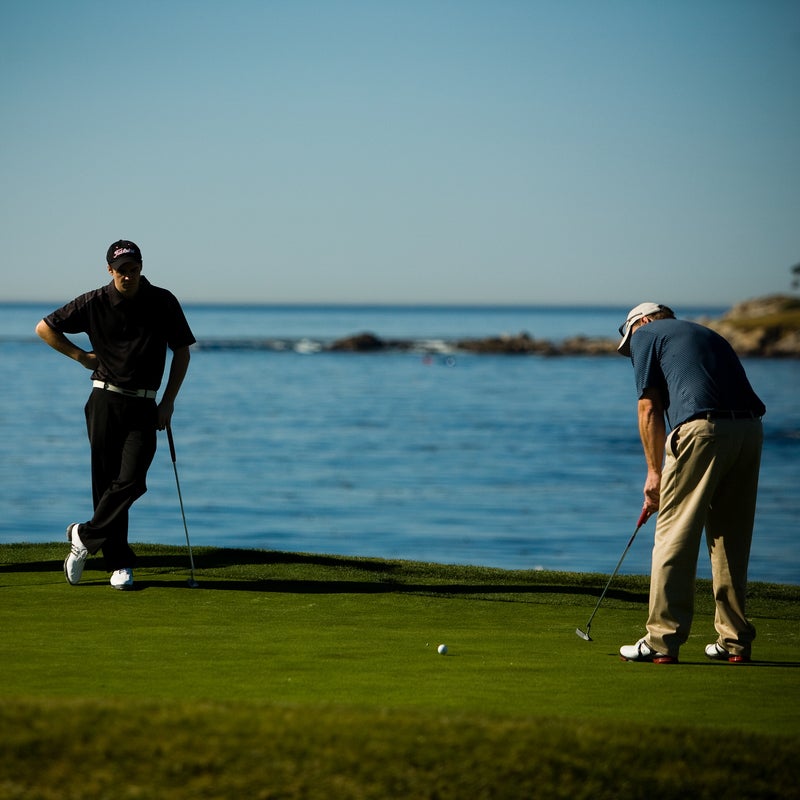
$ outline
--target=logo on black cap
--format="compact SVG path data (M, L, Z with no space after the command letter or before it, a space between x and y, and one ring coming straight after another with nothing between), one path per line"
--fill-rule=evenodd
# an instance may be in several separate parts
M128 240L119 240L111 245L107 252L107 264L112 267L126 262L134 262L141 263L142 259L141 252L138 246L134 243Z

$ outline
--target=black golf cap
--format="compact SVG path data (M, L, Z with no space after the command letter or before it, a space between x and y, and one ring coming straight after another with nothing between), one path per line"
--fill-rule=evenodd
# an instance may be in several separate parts
M127 262L142 263L142 257L140 249L136 244L128 240L120 240L113 243L108 249L106 260L108 265L112 268L116 268Z

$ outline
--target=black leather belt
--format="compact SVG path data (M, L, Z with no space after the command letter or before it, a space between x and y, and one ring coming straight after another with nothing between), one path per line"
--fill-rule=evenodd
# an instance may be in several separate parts
M701 412L685 420L687 422L699 420L704 420L711 421L723 419L737 420L746 419L760 419L760 415L752 411L715 410L713 411Z

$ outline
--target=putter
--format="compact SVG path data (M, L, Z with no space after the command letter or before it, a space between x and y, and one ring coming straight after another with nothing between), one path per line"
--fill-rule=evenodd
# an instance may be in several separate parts
M645 524L649 516L647 510L643 508L640 516L637 522L637 526L633 533L603 591L585 627L585 631L579 628L576 629L576 635L581 638L587 641L592 641L590 634L591 623L610 585L617 573L640 528Z
M199 584L195 578L195 569L184 509L180 485L176 463L176 454L173 437L170 424L167 424L166 429L173 468L175 476L178 495L188 551L190 560L191 572L191 576L187 582L189 588L198 588Z

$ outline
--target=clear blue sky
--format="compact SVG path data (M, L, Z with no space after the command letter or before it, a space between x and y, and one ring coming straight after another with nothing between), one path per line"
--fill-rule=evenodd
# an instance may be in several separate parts
M105 282L104 250L116 238L131 238L142 246L147 277L188 301L313 302L464 302L617 304L626 308L647 298L679 305L722 305L791 288L791 266L800 260L800 8L799 0L630 0L318 2L303 0L5 2L0 27L2 299L65 300Z

